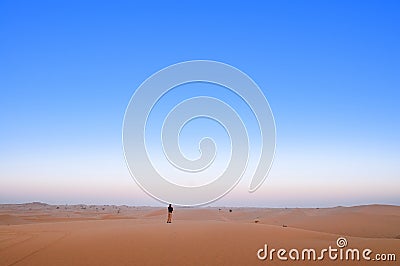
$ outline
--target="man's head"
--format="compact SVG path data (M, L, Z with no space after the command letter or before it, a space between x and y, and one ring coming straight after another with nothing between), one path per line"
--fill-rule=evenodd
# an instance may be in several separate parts
M169 207L171 207L171 204L169 204Z

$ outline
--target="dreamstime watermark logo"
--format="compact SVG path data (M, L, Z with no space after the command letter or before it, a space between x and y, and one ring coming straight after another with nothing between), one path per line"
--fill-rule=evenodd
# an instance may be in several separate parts
M187 123L195 118L202 117L212 119L224 127L230 139L231 151L228 165L221 175L208 184L196 186L183 186L170 182L156 170L157 161L150 159L146 145L146 125L151 111L157 102L168 92L174 88L181 85L194 82L203 82L223 86L243 99L250 108L257 120L262 144L261 151L255 172L249 187L249 192L253 192L259 188L267 176L273 160L275 149L275 125L273 115L265 96L254 81L248 76L239 70L229 65L219 62L203 60L197 60L174 64L159 71L144 81L134 93L126 109L123 126L123 145L125 157L130 172L134 179L142 189L155 198L164 202L187 206L201 205L217 199L229 192L239 181L243 175L248 164L249 154L249 141L245 124L233 108L221 100L213 97L204 96L189 98L175 106L164 119L161 135L163 150L165 157L171 165L189 177L193 172L206 171L213 163L217 153L216 146L213 139L205 137L200 141L199 146L201 154L198 159L190 160L182 154L179 144L179 136L182 129Z
M396 254L392 253L374 253L371 249L367 248L362 250L355 248L347 248L348 244L347 239L343 237L339 237L336 242L336 247L329 246L320 250L317 250L313 248L305 248L300 250L295 248L289 250L282 248L278 249L272 248L270 250L267 244L262 248L257 251L257 258L260 260L267 260L272 261L276 260L285 261L291 260L292 261L321 261L327 259L334 261L338 260L343 261L396 261Z

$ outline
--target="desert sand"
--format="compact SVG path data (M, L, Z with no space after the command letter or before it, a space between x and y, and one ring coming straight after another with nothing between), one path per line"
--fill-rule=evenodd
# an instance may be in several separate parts
M320 208L227 208L223 207L185 208L175 207L172 224L166 224L166 208L93 205L49 205L41 203L30 203L26 204L0 204L0 265L371 265L399 265L400 255L400 206L374 205L350 207ZM373 251L371 258L376 254L395 254L396 261L379 261L330 260L327 255L321 260L282 261L275 257L264 260L257 259L257 251L267 244L269 248L300 249L312 248L318 251L329 246L337 248L336 241L338 237L345 237L348 243L346 248L369 249Z

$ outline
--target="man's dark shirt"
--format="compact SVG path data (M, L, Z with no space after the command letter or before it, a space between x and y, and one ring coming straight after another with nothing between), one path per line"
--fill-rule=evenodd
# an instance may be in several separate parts
M168 207L168 212L171 213L173 212L173 207Z

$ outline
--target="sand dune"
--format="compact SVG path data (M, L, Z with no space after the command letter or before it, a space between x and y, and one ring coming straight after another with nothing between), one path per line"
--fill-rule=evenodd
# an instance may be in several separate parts
M400 207L379 205L312 209L270 209L248 208L175 208L172 224L165 224L166 216L165 209L145 207L78 205L68 206L55 206L39 203L13 205L0 205L0 265L291 265L363 265L373 263L364 261L333 261L326 258L320 261L302 260L298 261L262 260L257 259L257 251L266 244L271 248L299 249L312 248L320 250L329 246L337 247L336 241L339 236L346 237L349 248L372 249L374 253L395 253L397 261L376 262L377 265L397 265L400 258Z

